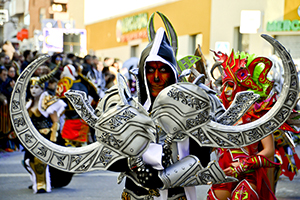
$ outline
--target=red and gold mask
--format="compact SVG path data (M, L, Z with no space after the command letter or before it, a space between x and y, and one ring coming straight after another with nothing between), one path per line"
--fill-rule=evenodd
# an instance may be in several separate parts
M267 75L270 70L272 65L272 61L265 57L252 57L254 56L243 53L243 55L238 53L235 55L233 50L230 55L224 54L220 52L214 52L215 55L218 61L222 63L223 72L222 75L222 92L220 98L221 98L226 109L229 107L234 98L236 93L242 91L251 90L265 97L269 94L273 86L273 82L272 82L267 79ZM260 71L256 67L260 64L264 64L264 68ZM254 78L255 73L259 73L258 77Z

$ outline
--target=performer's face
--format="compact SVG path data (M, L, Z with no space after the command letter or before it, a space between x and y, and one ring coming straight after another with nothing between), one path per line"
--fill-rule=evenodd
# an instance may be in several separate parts
M232 101L233 97L232 98L234 87L234 83L232 82L227 82L225 85L225 87L224 92L226 97L228 101Z
M34 97L37 97L41 95L43 91L43 90L40 86L36 85L31 85L30 88L31 95Z
M167 65L161 62L157 61L153 62L147 62L146 65L146 76L149 88L150 91L152 96L155 97L158 95L161 90L168 86L170 80L171 74L172 76L171 68Z

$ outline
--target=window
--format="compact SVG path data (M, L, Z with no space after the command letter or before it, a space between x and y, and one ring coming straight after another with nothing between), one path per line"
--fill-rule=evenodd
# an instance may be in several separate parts
M138 57L137 53L138 55L138 49L139 45L134 45L132 46L131 47L131 51L130 56L133 57Z

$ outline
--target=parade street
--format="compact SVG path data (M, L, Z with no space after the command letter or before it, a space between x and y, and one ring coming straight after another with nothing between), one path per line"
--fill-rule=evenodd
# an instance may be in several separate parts
M124 180L121 184L117 184L118 173L103 171L97 171L74 175L70 184L66 187L53 189L51 193L33 194L31 189L27 188L32 184L28 173L22 165L21 162L24 152L12 152L10 153L0 153L0 200L16 200L20 199L25 200L35 200L39 199L48 200L54 200L58 199L69 200L117 200L121 199L121 193L124 186ZM299 188L300 182L300 176L296 176L292 182L286 176L281 176L277 186L276 196L278 200L287 200L300 199L300 192ZM204 200L209 186L197 186L197 199ZM300 148L299 145L296 149L298 155L300 155Z

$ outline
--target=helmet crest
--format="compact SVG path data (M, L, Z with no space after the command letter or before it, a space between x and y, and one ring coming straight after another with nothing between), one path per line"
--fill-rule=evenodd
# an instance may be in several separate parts
M236 53L232 50L231 54L229 56L221 52L217 52L213 51L217 61L220 62L223 70L222 77L222 91L221 98L227 109L230 104L229 102L233 100L236 93L241 91L250 90L258 94L262 97L267 97L270 93L274 83L267 79L267 75L270 70L272 66L272 61L265 57L257 57L253 54L251 55L244 52ZM234 89L230 95L225 95L225 91L228 83Z

